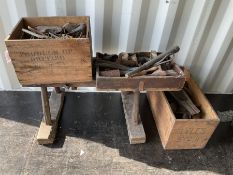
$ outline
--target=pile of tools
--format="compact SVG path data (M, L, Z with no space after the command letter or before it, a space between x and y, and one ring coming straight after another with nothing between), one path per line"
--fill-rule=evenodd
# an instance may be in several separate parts
M60 39L79 38L86 38L86 34L87 28L85 23L76 24L72 23L66 23L65 25L61 26L40 26L32 27L28 26L27 29L23 28L22 30L24 34L22 37L22 39Z
M184 76L184 74L180 67L174 62L174 54L179 51L179 47L177 46L163 53L158 53L154 51L149 52L127 53L123 52L118 55L114 54L107 54L97 53L96 56L95 64L99 69L99 75L107 77L119 77L121 76L129 78L144 76ZM181 91L172 91L164 92L170 104L171 108L177 119L197 119L201 117L201 112L198 106L193 102L192 98L192 93L186 83L184 87Z
M113 77L126 76L124 77L147 76L176 76L183 75L183 73L179 66L176 65L174 61L174 54L178 52L179 51L179 47L177 46L163 53L158 53L154 51L148 52L131 53L127 53L123 52L118 55L114 54L108 54L96 53L96 60L95 65L100 68L100 75L104 76Z
M185 84L184 88L182 90L178 91L173 91L165 92L165 94L171 107L171 108L177 119L197 119L201 118L201 112L198 105L195 104L191 97L192 97L192 95L187 85Z

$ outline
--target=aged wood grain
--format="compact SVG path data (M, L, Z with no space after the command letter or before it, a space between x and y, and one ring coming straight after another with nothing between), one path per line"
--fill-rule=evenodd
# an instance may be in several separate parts
M8 51L15 69L15 71L20 82L24 86L36 86L60 83L64 84L69 83L90 81L92 80L91 51L91 39L90 30L89 17L40 17L36 18L23 18L17 25L12 33L5 41ZM87 38L56 39L25 39L21 40L20 37L22 35L21 28L29 25L33 27L37 25L63 25L68 22L75 23L85 22L87 25Z
M216 128L219 122L219 119L212 107L204 95L201 90L192 78L189 78L188 85L193 95L193 99L196 103L200 105L201 111L201 119L176 119L165 96L163 92L148 91L147 94L148 100L150 104L153 115L161 140L164 149L197 149L204 148L212 134Z
M46 125L50 125L52 124L51 119L50 107L49 102L49 97L47 89L47 87L41 87L41 92L42 106L44 117L44 123L45 121Z
M96 85L97 89L104 90L116 90L133 91L133 90L141 88L140 90L144 90L153 91L153 90L158 91L174 91L182 89L184 85L185 81L185 77L183 76L138 76L130 78L122 77L104 77L99 75L99 68L97 68L96 73ZM143 85L142 87L142 83L143 81Z
M134 144L145 143L146 139L145 131L141 122L140 119L139 111L135 114L136 111L133 111L133 106L139 104L134 104L134 97L135 97L133 92L126 92L122 91L121 94L123 106L124 111L125 115L126 122L128 133L130 144ZM135 121L135 116L133 115L137 115L137 124Z
M49 100L50 105L51 121L52 122L51 125L47 125L44 121L41 122L37 137L37 140L39 144L52 144L54 141L56 134L56 132L60 115L62 109L64 98L64 92L60 93L59 94L54 91L53 91Z

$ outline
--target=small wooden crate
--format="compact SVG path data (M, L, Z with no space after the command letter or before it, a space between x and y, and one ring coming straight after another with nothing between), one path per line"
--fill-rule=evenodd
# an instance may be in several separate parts
M22 18L15 27L10 35L6 38L5 42L10 56L16 72L18 78L20 82L23 86L36 86L56 84L62 84L80 82L88 81L92 80L91 55L91 38L90 21L89 17L85 16L80 16L74 17L68 16L70 17L30 17ZM86 38L57 39L21 39L22 35L22 28L27 28L27 26L34 27L40 25L55 25L62 26L68 22L71 23L85 23L87 26L87 32Z
M143 76L130 78L124 77L108 77L100 76L97 68L96 79L96 88L100 90L113 90L132 91L138 89L141 91L145 90L168 91L173 91L182 89L184 85L185 79L184 77L176 77L168 76L170 77L160 76L153 77L151 76Z
M151 90L162 91L173 91L182 89L184 85L185 81L185 77L184 75L174 76L136 76L131 78L123 77L108 77L100 76L99 69L97 66L96 75L96 88L102 90L114 90L131 91L137 89L139 89L139 91L148 90L153 91ZM150 56L150 52L139 52L135 54L138 56Z
M164 92L154 92L156 91L147 92L147 96L150 104L153 115L164 149L197 149L204 148L219 122L219 119L212 107L204 95L201 90L192 78L190 78L187 83L189 88L193 95L193 99L198 106L200 106L202 113L202 119L176 119L168 102Z

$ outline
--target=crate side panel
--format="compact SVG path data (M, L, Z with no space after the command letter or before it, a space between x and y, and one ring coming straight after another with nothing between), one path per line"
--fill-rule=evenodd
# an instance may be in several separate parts
M25 23L24 18L21 18L14 28L13 29L8 39L13 39L17 38L21 39L23 36L22 28L26 27L25 26Z
M214 131L218 124L218 122L213 120L206 120L202 119L204 120L186 120L184 121L180 120L176 120L171 132L167 143L165 147L165 149L197 149L204 148Z
M216 113L211 105L208 101L207 99L200 88L195 81L191 78L190 78L187 83L188 83L188 86L192 93L192 97L194 98L192 98L200 107L201 105L201 110L203 113L203 118L210 119L214 120L219 121L219 119Z
M131 78L119 77L103 77L99 76L98 78L97 76L97 88L100 89L104 89L123 90L123 89L128 90L126 89L132 90L136 89L143 90L157 90L162 91L175 90L179 90L184 86L184 82L185 82L184 78L166 77L162 78L156 77L144 77L146 78L140 77Z
M89 17L85 16L66 16L62 17L62 16L60 17L26 17L24 18L25 22L25 24L29 25L33 27L40 25L57 25L62 26L67 23L85 23L89 25Z
M70 83L75 82L88 81L92 80L91 62L90 43L88 39L76 39L64 40L27 40L17 41L11 40L5 41L16 72L18 78L21 84L26 86L29 85L37 85L57 83Z
M166 146L170 133L174 123L174 117L170 107L165 97L163 92L149 91L147 91L147 96L151 109L156 125L160 136L160 138L164 147Z

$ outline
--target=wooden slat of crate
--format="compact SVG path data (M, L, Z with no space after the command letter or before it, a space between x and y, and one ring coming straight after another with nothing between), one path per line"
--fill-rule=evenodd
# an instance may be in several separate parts
M191 77L188 82L188 86L192 92L194 101L201 107L202 115L202 119L176 119L173 113L164 93L162 92L148 91L147 95L155 121L161 140L164 149L197 149L204 148L219 122L219 119L216 114L212 107L198 86Z
M17 25L12 33L5 41L8 50L18 78L20 82L23 86L37 86L51 84L62 84L79 82L92 81L91 54L91 40L89 24L89 17L42 17L40 18L23 18ZM22 34L21 28L28 25L32 26L41 25L63 25L68 22L76 23L85 22L88 28L87 34L88 38L61 39L19 39Z
M89 41L85 40L47 40L35 41L28 40L23 42L19 41L11 42L8 43L8 50L18 78L22 85L52 84L53 83L68 83L84 81L92 80L91 63L91 57L89 47Z
M47 84L47 87L65 87L63 86L72 87L96 87L96 82L95 80L91 80L91 81L80 82L64 83L51 83ZM44 86L42 85L31 85L30 87L40 86Z
M208 141L218 124L219 123L213 120L203 119L191 119L194 121L190 121L190 119L183 119L182 121L176 120L174 124L167 143L164 147L166 149L200 149L204 148Z
M150 104L151 110L157 127L160 137L163 147L168 142L169 136L171 132L173 126L175 122L175 118L168 103L166 98L164 97L163 92L151 91L147 91L147 97Z
M108 90L116 90L131 91L137 89L141 90L140 91L144 90L153 91L153 90L160 91L172 91L178 90L183 88L185 81L185 77L183 76L176 76L178 77L170 76L155 76L157 77L149 76L137 76L132 78L122 77L104 77L99 75L99 68L97 68L96 77L96 85L97 89Z

